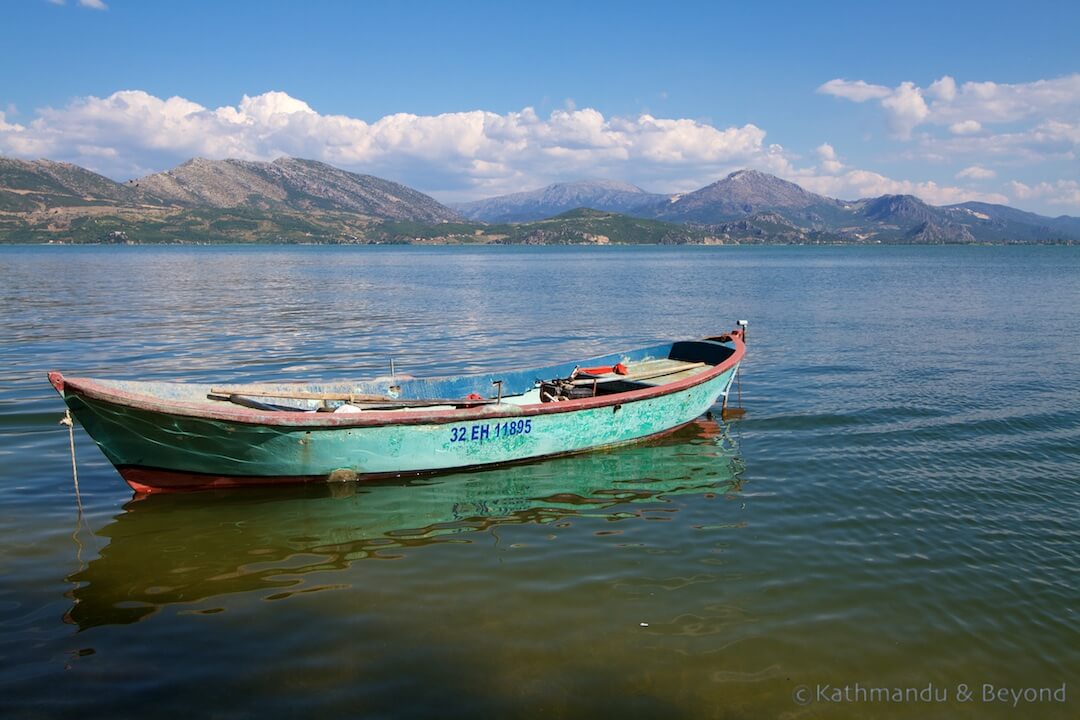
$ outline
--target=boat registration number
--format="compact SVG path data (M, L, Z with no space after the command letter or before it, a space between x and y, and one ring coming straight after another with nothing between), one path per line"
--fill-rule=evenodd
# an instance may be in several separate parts
M451 429L450 443L464 442L477 442L505 437L530 434L532 429L532 418L493 423L477 424L469 426L456 426Z

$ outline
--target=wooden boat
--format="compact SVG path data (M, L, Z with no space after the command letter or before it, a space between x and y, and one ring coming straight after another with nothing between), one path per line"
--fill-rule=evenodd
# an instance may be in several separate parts
M252 384L223 387L194 384L67 378L54 370L48 377L73 414L125 480L138 493L280 483L339 482L416 475L517 462L586 451L652 437L690 423L728 395L745 350L744 328L720 336L665 344L563 364L504 373L432 378L384 377L362 382L323 384Z

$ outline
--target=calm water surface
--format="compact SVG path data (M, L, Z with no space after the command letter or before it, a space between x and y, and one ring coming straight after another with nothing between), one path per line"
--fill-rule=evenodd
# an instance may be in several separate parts
M0 248L0 718L282 717L1007 718L1080 717L1080 248L110 248ZM746 418L724 423L705 419L659 442L519 467L374 486L261 490L154 497L137 501L84 433L75 433L83 514L77 511L61 402L45 381L45 370L114 377L230 381L330 379L384 374L390 364L415 375L526 366L728 330L743 316L751 321L742 384ZM869 696L867 688L933 690L898 701ZM984 683L1021 693L1002 702L984 697Z

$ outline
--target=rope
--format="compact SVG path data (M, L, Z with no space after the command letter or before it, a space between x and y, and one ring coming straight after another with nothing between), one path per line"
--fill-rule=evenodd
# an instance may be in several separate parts
M67 426L69 430L69 443L74 487L77 509L76 523L71 536L76 546L76 557L79 567L79 574L81 575L86 566L83 560L83 553L84 547L79 535L83 525L93 536L93 531L90 527L83 509L78 481L77 468L75 454L74 431L74 423L69 409L67 409L64 416L58 423ZM73 587L78 588L79 583L75 582ZM77 598L75 604L80 603Z
M80 516L82 513L81 499L78 480L75 452L75 447L73 421L69 408L64 417L60 420L60 424L68 426L69 432L69 440L70 454L72 466L73 480L76 499Z

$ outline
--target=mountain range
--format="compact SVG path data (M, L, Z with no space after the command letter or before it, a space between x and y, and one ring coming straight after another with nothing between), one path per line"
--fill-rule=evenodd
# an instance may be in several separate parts
M911 195L889 195L846 202L809 192L796 184L753 170L740 170L694 192L677 195L653 194L633 185L607 180L580 181L448 207L409 187L380 178L348 172L317 161L288 158L268 162L192 159L174 169L121 183L74 165L46 160L28 161L0 157L0 242L228 242L461 243L882 243L1080 242L1080 218L1043 216L1000 205L972 202L941 207L930 205Z
M512 217L525 222L564 212L563 189L572 186L575 200L582 206L674 223L707 226L723 237L745 241L770 238L783 242L887 242L935 243L1080 241L1080 218L1065 216L1053 218L990 203L969 202L947 206L932 206L911 195L888 195L848 202L812 193L794 183L754 170L740 170L694 192L668 196L653 194L632 186L641 202L629 206L623 198L609 204L609 184L571 183L452 206L467 217L486 222L501 222ZM552 196L554 202L542 202Z

